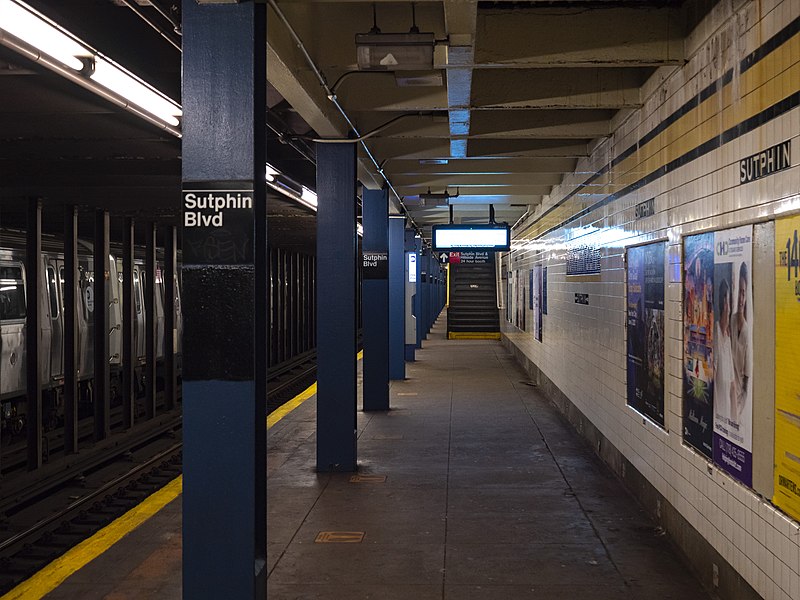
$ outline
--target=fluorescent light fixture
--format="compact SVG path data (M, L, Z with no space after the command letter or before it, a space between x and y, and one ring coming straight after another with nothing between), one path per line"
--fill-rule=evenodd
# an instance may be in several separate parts
M8 47L100 96L179 136L181 106L139 78L97 51L48 18L18 0L0 0L0 44Z
M318 204L317 199L317 194L312 190L304 186L302 188L301 199L310 205L316 208Z
M389 33L371 32L364 34L356 34L355 38L358 66L360 70L394 71L403 70L421 71L433 69L433 53L435 41L434 33Z
M66 32L27 5L9 0L0 0L0 30L10 34L66 66L78 71L82 69L85 63L78 57L87 57L92 55L91 51L82 45Z
M432 230L433 246L435 250L510 250L510 229L508 225L488 224L434 225Z
M276 177L281 174L278 170L271 166L272 165L266 164L266 180L269 182L274 182Z
M182 113L180 106L135 76L105 57L98 55L95 59L94 70L89 77L108 89L169 124L177 127L180 123L178 118Z

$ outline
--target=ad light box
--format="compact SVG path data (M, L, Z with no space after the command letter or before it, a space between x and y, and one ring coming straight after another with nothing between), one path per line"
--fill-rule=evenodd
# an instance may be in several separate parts
M506 251L510 250L510 227L506 224L474 224L470 225L434 225L432 230L433 236L433 246L435 250L449 250L453 251L466 250L497 250Z

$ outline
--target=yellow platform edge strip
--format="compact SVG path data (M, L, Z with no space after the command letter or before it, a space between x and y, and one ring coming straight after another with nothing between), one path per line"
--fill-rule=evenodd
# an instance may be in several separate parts
M86 540L82 542L3 596L0 600L31 600L41 598L55 589L70 576L104 553L129 533L135 530L181 494L182 490L182 475L181 475ZM316 393L316 382L268 416L266 428L270 428ZM363 359L363 350L357 354L357 360Z
M502 335L498 332L448 332L448 339L491 339L500 340Z

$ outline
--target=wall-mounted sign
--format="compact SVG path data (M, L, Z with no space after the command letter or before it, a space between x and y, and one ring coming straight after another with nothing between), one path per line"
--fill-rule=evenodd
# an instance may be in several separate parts
M364 279L388 279L388 252L378 252L364 251L362 261Z
M748 183L788 168L791 166L790 154L791 146L791 140L788 140L741 160L739 164L740 168L740 184Z
M636 205L635 210L635 217L637 220L643 218L651 216L655 214L655 199L651 198Z
M417 256L415 252L411 252L407 253L408 259L408 279L409 283L417 283Z
M566 275L570 276L575 275L599 274L600 270L601 254L598 248L590 246L582 246L568 249L566 259Z
M253 182L216 181L218 182L184 182L182 194L183 230L183 264L198 264L202 265L219 264L253 264L253 252L254 220L253 213Z
M485 264L490 262L490 256L493 256L490 251L464 251L460 252L449 252L449 262L452 264Z
M589 294L587 293L575 293L574 295L575 299L574 301L576 304L589 305Z

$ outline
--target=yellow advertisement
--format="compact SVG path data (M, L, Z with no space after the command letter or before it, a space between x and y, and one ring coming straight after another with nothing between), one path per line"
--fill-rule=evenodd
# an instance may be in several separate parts
M800 215L776 221L775 243L776 287L776 341L775 404L776 408L775 435L775 488L773 503L795 519L800 519L800 367L800 277L800 249L798 235L800 228Z

